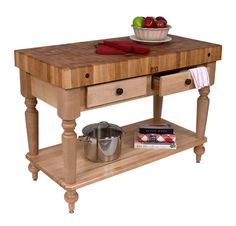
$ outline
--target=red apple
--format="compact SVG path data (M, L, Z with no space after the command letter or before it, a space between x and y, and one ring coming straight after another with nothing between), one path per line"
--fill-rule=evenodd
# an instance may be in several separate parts
M155 25L156 28L165 28L167 26L167 22L164 20L156 20Z
M167 20L163 17L162 16L158 16L157 18L156 16L156 21L163 20L166 22L167 25Z
M155 21L153 17L146 17L144 21L143 27L146 28L153 28L155 25Z

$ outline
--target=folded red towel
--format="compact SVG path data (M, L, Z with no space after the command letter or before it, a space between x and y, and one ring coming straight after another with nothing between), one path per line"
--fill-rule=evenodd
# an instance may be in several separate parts
M103 43L96 46L96 53L101 54L120 54L131 53L146 54L150 52L150 50L148 47L138 44L134 43L133 41L125 40L114 40L116 41L110 40L104 40ZM111 47L109 48L104 48L106 47ZM104 47L99 47L102 46ZM118 50L120 51L115 51Z
M142 45L137 44L133 44L132 47L132 52L140 54L146 54L150 52L150 49L149 48Z
M96 52L97 54L110 55L115 55L126 54L126 52L120 49L119 49L109 46L101 44L100 44L96 46Z
M130 51L131 53L132 47L132 43L128 41L118 41L104 40L103 43L105 45L114 47L122 50L129 53Z
M105 45L111 46L125 51L125 52L129 53L133 52L134 53L145 54L150 52L150 49L148 47L138 44L134 43L133 41L125 40L118 41L108 40L104 40L103 43Z

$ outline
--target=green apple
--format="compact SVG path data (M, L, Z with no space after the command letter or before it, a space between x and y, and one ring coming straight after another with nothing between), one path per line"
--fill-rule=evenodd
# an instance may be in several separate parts
M131 24L135 27L142 27L144 22L144 17L138 16L133 19L133 24Z

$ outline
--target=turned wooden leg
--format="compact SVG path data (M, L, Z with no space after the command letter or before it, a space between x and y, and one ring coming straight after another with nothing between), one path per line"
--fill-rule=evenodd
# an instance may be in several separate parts
M77 146L77 136L74 130L76 125L76 124L75 120L63 120L62 125L64 131L62 135L62 147L64 159L64 168L65 182L69 184L71 184L75 182L76 178L76 166Z
M75 120L63 120L62 125L64 131L62 135L62 147L64 159L64 174L65 182L68 184L72 184L76 182L76 169L77 149L77 136L74 130L76 126L76 124ZM74 205L75 203L78 199L78 195L76 191L66 191L65 196L65 201L68 202L69 208L69 212L72 213L74 212Z
M69 209L69 213L74 213L75 206L75 202L77 201L79 197L77 192L75 191L66 191L64 197L65 201L68 203Z
M196 162L199 163L200 163L201 159L201 157L204 153L205 151L205 147L203 145L199 145L199 146L194 147L194 152L196 155Z
M64 173L65 181L67 184L71 184L75 183L76 179L76 168L77 140L77 136L74 130L76 126L76 124L75 120L63 120L62 125L64 131L62 135L62 145L64 160ZM70 214L74 212L75 204L75 203L78 199L78 195L76 191L66 191L64 196L65 200L68 204Z
M154 121L156 122L160 121L162 112L163 98L163 96L160 96L156 94L154 95L153 96L153 113Z
M210 89L209 86L208 86L199 90L200 95L197 101L197 113L196 130L196 134L198 138L203 138L205 134L205 132L207 120L209 105L209 101L208 94L210 93ZM205 150L203 144L195 147L194 146L194 151L196 155L196 162L199 163L200 163L201 159L201 156L204 154Z
M34 97L26 97L25 100L25 104L27 108L25 112L25 116L27 132L28 142L29 151L29 155L33 156L38 155L38 112L36 108L37 102L36 98ZM29 171L33 174L32 175L33 180L37 180L38 176L38 171L39 171L31 162L28 167Z
M38 175L39 169L35 167L31 162L28 166L29 171L32 173L32 178L35 182L38 178Z
M64 165L64 180L67 185L71 185L76 183L76 171L77 149L77 135L75 131L76 123L76 118L78 118L80 114L80 89L76 89L66 90L58 89L57 95L57 107L58 115L62 120L62 126L64 131L62 135L62 146ZM78 193L74 190L67 190L64 196L65 200L68 204L70 213L74 213L75 203L78 199Z

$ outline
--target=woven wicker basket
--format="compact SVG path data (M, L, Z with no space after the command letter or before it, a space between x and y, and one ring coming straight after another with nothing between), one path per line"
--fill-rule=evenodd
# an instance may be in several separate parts
M166 28L147 28L137 27L133 27L134 31L136 37L141 40L152 41L157 41L164 40L166 38L170 28L172 27L169 25L168 24Z

